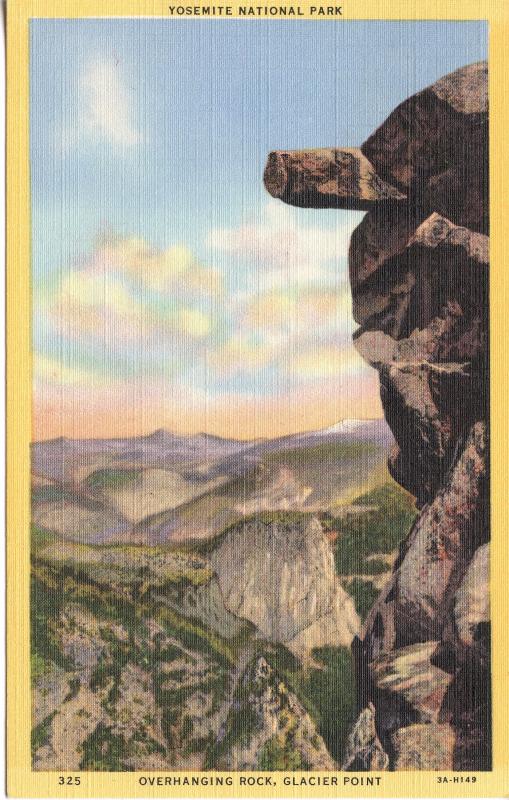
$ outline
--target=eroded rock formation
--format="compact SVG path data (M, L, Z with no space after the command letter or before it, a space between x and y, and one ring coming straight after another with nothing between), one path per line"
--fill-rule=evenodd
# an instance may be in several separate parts
M487 65L483 62L460 69L402 103L358 151L353 148L271 153L264 178L271 195L291 204L308 207L364 209L368 212L351 238L349 262L354 318L360 326L354 337L358 352L379 372L382 404L397 444L388 462L392 476L415 497L421 512L401 548L390 580L373 607L359 638L354 639L360 714L350 740L346 769L490 769L490 718L489 566L488 562L489 516L488 139Z

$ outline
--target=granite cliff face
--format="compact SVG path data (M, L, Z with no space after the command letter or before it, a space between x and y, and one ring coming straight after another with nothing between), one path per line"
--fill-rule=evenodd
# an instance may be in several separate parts
M239 618L249 620L264 637L271 641L283 643L296 655L304 657L314 648L329 645L349 646L359 629L359 619L352 599L341 585L335 570L333 552L317 518L267 521L256 518L240 524L230 531L212 556L211 563L218 580L224 602L228 610Z
M376 602L353 646L357 673L359 717L350 739L346 769L490 769L490 718L489 559L489 460L488 137L487 64L478 63L460 69L402 103L360 148L270 153L265 178L267 190L282 201L303 207L363 209L368 212L351 238L349 264L354 316L359 326L354 339L359 353L378 371L384 413L397 443L388 461L392 476L415 497L421 513L401 546L390 580Z

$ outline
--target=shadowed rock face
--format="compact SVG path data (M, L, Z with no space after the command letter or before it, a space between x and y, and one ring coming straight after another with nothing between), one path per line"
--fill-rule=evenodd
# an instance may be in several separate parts
M354 318L360 327L353 338L360 355L379 372L383 410L397 442L388 462L392 476L415 497L422 511L401 547L390 581L375 604L353 649L358 673L359 719L353 732L345 768L375 768L386 761L390 769L490 769L490 740L489 537L489 456L488 137L487 66L484 62L460 69L402 103L359 149L343 149L271 153L264 181L270 193L286 202L306 207L366 209L368 213L351 237L349 263Z

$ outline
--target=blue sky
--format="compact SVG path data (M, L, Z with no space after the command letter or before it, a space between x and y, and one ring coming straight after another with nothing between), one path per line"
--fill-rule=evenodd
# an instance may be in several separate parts
M350 344L352 324L346 280L346 256L349 233L362 217L358 213L289 209L271 200L263 188L262 173L269 150L360 144L400 101L458 67L486 57L486 26L478 23L418 23L124 19L120 20L33 20L31 24L31 147L35 392L39 434L54 428L55 410L62 428L69 431L69 409L81 407L81 425L99 431L123 428L114 414L108 423L104 408L113 389L154 410L132 420L133 427L155 422L188 431L206 425L221 433L231 426L231 408L238 408L238 420L252 418L254 405L274 414L270 433L316 424L316 397L331 396L322 416L325 425L361 406L361 413L379 413L375 381ZM309 411L286 413L290 398L298 398Z

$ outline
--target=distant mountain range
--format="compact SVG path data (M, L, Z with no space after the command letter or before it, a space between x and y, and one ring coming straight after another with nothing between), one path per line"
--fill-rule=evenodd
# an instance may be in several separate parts
M342 503L360 486L370 482L372 475L383 466L391 439L390 432L384 419L370 420L344 420L328 428L270 439L242 441L207 434L181 435L162 429L145 436L116 439L54 439L32 444L32 518L37 525L75 540L97 543L124 541L149 544L211 537L242 517L262 511L284 510L323 511Z
M92 471L101 463L143 468L151 466L165 468L199 465L202 474L204 463L211 467L220 459L234 459L241 454L250 464L263 453L310 446L328 441L372 441L382 445L391 442L391 433L384 419L362 420L346 419L328 428L269 439L245 440L225 438L205 433L182 435L161 428L148 435L113 439L73 439L62 437L32 443L32 472L41 477L69 483L83 478L83 473L89 467Z

